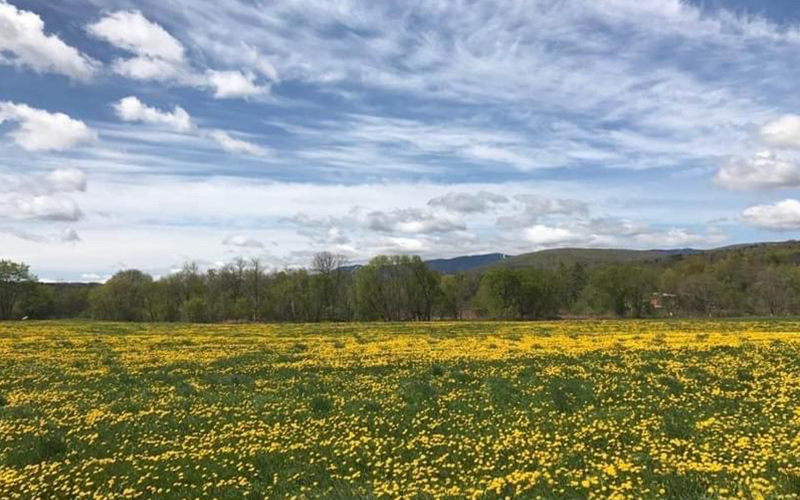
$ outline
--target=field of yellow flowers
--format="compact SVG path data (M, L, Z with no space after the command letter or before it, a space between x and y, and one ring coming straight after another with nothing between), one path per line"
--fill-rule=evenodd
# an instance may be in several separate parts
M800 323L784 321L606 321L600 322L268 325L145 325L98 323L0 323L0 499L513 499L800 499Z

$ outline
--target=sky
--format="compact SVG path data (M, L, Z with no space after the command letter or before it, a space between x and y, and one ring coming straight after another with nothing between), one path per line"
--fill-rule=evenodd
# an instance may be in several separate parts
M499 252L515 254L557 247L708 248L746 242L797 239L800 228L800 11L795 0L384 0L136 0L0 0L0 258L26 262L43 280L102 281L121 269L138 268L162 277L188 261L215 268L238 257L257 258L273 269L307 265L315 252L328 250L360 263L378 254L414 254L429 258Z

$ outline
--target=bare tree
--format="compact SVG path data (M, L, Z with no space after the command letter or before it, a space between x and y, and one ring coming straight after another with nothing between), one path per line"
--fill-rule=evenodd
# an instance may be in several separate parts
M253 277L254 308L253 317L253 321L259 321L260 317L261 303L261 279L262 275L261 262L258 257L253 257L250 262L252 267L251 269Z
M336 254L326 251L315 253L312 259L312 270L317 273L327 275L342 268L347 265L349 259L345 256L340 254Z
M322 319L337 319L340 304L344 299L343 286L343 267L347 265L348 259L344 255L323 251L315 254L312 259L311 270L313 271L316 285L314 289L314 319L318 321Z

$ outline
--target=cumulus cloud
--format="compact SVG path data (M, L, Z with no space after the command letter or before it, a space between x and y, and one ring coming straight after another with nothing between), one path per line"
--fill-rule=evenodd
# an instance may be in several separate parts
M222 244L228 246L232 246L244 248L258 248L256 249L264 248L264 244L260 241L254 238L243 235L232 235L227 237L223 240Z
M7 219L18 220L30 219L56 221L76 221L82 218L83 214L77 202L68 193L85 191L87 187L86 175L82 171L75 169L58 169L43 175L0 175L0 219Z
M160 25L147 19L139 10L111 12L98 21L87 26L87 30L91 35L131 54L131 58L117 58L111 65L115 72L129 78L139 80L150 80L212 90L216 98L248 97L268 93L271 88L266 84L259 84L257 75L252 71L208 69L204 72L198 70L187 60L185 46ZM277 73L272 65L251 46L244 45L241 52L234 59L254 68L270 80L277 81ZM228 53L236 52L229 49Z
M181 133L189 133L212 140L218 144L224 151L235 154L242 154L256 156L264 156L268 153L266 149L251 142L235 138L227 131L215 129L204 129L193 125L191 115L179 106L175 106L172 111L165 111L147 105L134 96L130 96L120 100L112 105L118 117L122 120L128 122L139 122L156 125L162 125Z
M43 20L35 13L17 8L4 0L0 0L0 62L4 61L2 55L9 54L8 62L18 66L26 66L40 73L48 72L62 74L77 80L87 81L91 79L98 66L96 62L73 47L69 46L56 35L46 33Z
M140 56L168 61L179 62L184 59L184 49L180 42L173 37L159 25L148 20L138 11L119 11L108 14L103 18L87 27L90 34L117 47Z
M514 215L500 217L498 220L498 226L506 226L513 227L526 226L537 224L543 217L552 216L577 216L584 217L588 215L588 205L584 202L578 200L558 198L551 198L533 194L522 194L514 197L514 200L521 204L523 208L522 212Z
M218 143L224 151L236 154L245 154L255 156L264 156L268 153L266 149L251 142L235 138L228 132L221 130L212 130L201 133Z
M647 245L652 248L675 248L688 247L696 245L705 245L722 243L727 239L727 235L719 229L715 227L711 227L704 233L698 233L690 231L684 228L677 228L673 227L663 231L652 231L643 233L638 236L635 241Z
M165 125L179 132L186 132L192 129L192 123L189 114L182 108L176 105L172 112L164 111L148 106L143 103L135 96L128 96L113 104L116 113L119 118L124 121L132 121L153 124Z
M38 151L63 150L73 147L82 142L97 140L97 134L93 131L82 121L74 119L63 113L52 113L25 105L6 101L0 101L0 124L6 121L17 123L17 128L10 133L15 143L27 151Z
M793 199L785 199L785 200L772 204L759 205L750 207L743 211L740 218L743 222L761 229L782 232L800 230L800 201Z
M520 239L533 245L534 249L543 248L555 248L568 246L591 247L634 247L656 249L664 249L685 247L697 245L704 246L721 243L728 237L716 228L710 228L704 233L694 232L684 228L673 227L665 229L658 229L646 224L620 219L606 217L606 218L572 220L553 224L534 224L512 233L512 235L521 235Z
M191 84L191 77L186 72L185 68L173 62L145 57L134 57L127 59L117 59L112 64L112 69L117 73L125 77L135 80L150 80L165 83L174 82L187 84Z
M781 157L770 151L765 151L757 154L751 159L735 159L731 160L719 169L715 178L716 182L723 187L733 190L759 190L792 188L800 186L800 162Z
M269 87L256 84L256 76L251 72L244 73L240 71L219 71L209 70L207 73L209 85L214 89L214 97L220 98L247 97L262 94L269 92Z
M87 187L87 179L85 173L79 169L69 168L64 169L56 169L44 175L16 175L0 174L0 195L7 193L18 193L22 192L26 193L39 195L63 192L72 192L85 191Z
M449 217L444 214L424 211L420 209L410 208L406 209L399 209L387 212L381 211L374 211L367 214L366 219L366 226L369 230L387 233L424 234L437 233L445 233L466 230L466 224L461 220Z
M76 221L82 218L83 214L78 205L71 197L56 194L54 195L12 195L0 199L0 218L21 219L33 219L55 221Z
M86 191L87 187L87 178L84 172L78 169L72 168L58 169L46 174L43 179L37 183L40 189L43 188L50 192L67 192Z
M432 207L441 207L450 211L467 214L478 213L484 213L488 211L495 205L508 203L509 201L507 197L486 191L482 191L476 194L459 192L449 192L442 196L436 197L428 201L428 205Z
M341 245L346 245L351 241L344 227L351 227L355 224L355 220L351 217L330 217L315 218L303 213L299 213L283 220L298 227L297 233L306 237L318 245L335 245L341 250Z
M120 11L110 13L95 23L88 25L87 30L89 34L131 54L132 57L115 59L112 66L115 72L129 78L139 80L151 80L163 82L172 82L184 85L194 85L197 80L185 58L185 51L183 45L162 27L146 18L138 11Z
M771 146L779 148L800 148L800 116L792 114L786 114L778 119L763 126L761 130L761 135L764 142Z
M521 251L530 251L546 248L571 247L611 247L670 248L697 245L705 246L723 241L728 237L715 228L700 233L677 227L657 228L642 222L611 216L593 216L588 204L579 200L552 198L531 194L521 194L513 198L524 207L519 213L498 218L497 227L501 240L514 245Z
M581 242L585 240L586 236L575 233L569 229L538 224L523 229L523 233L526 241L534 245L543 247L558 246Z

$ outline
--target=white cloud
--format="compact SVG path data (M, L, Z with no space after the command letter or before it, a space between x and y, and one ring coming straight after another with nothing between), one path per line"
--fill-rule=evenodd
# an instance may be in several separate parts
M538 247L545 247L566 245L572 243L576 243L585 239L585 236L575 234L568 229L537 224L533 226L524 229L523 232L526 241Z
M481 160L504 163L512 165L522 170L529 170L542 167L541 162L537 162L530 156L525 155L506 148L492 145L473 145L465 149L465 156Z
M584 202L578 200L558 198L551 198L535 194L522 194L514 197L515 201L521 204L523 208L522 212L512 215L503 216L498 219L498 226L511 227L516 227L527 226L538 223L543 217L554 216L576 216L583 217L588 216L588 205Z
M97 22L86 27L91 35L132 54L130 58L117 58L111 66L119 74L135 80L148 80L213 90L215 98L228 98L249 97L269 93L269 85L258 83L258 77L252 71L208 69L204 72L199 71L187 60L185 47L160 25L147 19L140 11L121 11L108 14ZM223 51L237 61L245 63L272 81L278 81L277 71L254 47L241 43L238 50L230 49Z
M152 124L158 124L165 125L179 132L187 132L191 130L193 126L189 114L181 107L175 106L172 112L162 111L153 107L147 106L134 96L129 96L113 104L116 113L119 118L124 121L137 121Z
M87 178L83 171L71 168L53 170L45 175L40 175L0 174L0 195L10 193L24 193L36 195L60 193L79 192L86 191L87 185Z
M800 161L780 157L773 152L765 151L757 154L752 159L735 159L731 160L719 169L715 178L716 182L727 189L738 190L779 189L791 188L800 186Z
M55 221L78 221L84 216L77 203L71 198L58 194L53 195L35 195L31 196L15 195L0 198L0 218L17 219L33 219Z
M428 205L432 207L442 207L450 211L467 214L474 213L483 213L488 211L495 205L508 203L508 197L485 191L481 191L475 194L471 193L449 192L442 196L436 197L428 201Z
M87 81L91 79L97 68L96 62L76 49L63 42L57 35L45 33L44 21L35 13L19 9L4 0L0 0L0 56L7 53L13 58L9 61L16 65L29 67L38 72L49 72L62 74L77 80ZM4 58L0 57L0 63Z
M115 59L112 65L113 70L120 75L137 80L150 80L166 83L174 83L182 85L197 86L202 84L201 79L192 74L192 70L185 58L185 50L182 44L159 25L150 21L139 11L119 11L110 13L95 23L87 26L87 31L96 38L103 40L116 47L131 53L132 57Z
M66 243L76 243L82 241L79 235L75 229L71 228L65 228L62 232L60 236L60 241Z
M243 73L240 71L220 71L208 70L207 75L209 84L215 90L214 97L220 98L247 97L262 94L269 92L269 86L259 86L256 82L256 76L252 73Z
M97 134L88 127L84 122L74 119L63 113L52 113L25 105L0 100L0 125L5 121L18 122L18 127L9 134L19 146L28 151L64 150L73 147L82 142L97 140Z
M657 231L651 230L635 236L634 241L655 249L664 249L690 247L697 245L706 246L721 243L727 239L727 235L715 227L708 228L707 233L696 233L683 228L676 228L672 227L664 231Z
M44 177L42 184L51 192L65 192L86 191L87 187L87 179L85 173L80 170L72 168L66 169L58 169L51 172Z
M800 148L800 116L792 114L786 114L778 119L763 126L761 130L761 135L764 142L771 146L781 148Z
M112 67L114 71L123 76L136 80L150 80L162 82L181 82L188 81L191 77L186 73L186 69L170 61L139 56L128 59L118 59L113 62Z
M108 14L103 18L87 27L89 33L117 47L140 56L172 62L181 62L184 58L184 49L180 42L173 37L159 25L150 21L143 16L140 11L119 11Z
M227 237L223 240L222 244L228 246L232 246L246 248L264 248L264 244L260 241L254 238L243 235L232 235Z
M264 156L268 153L266 149L254 143L235 138L227 131L215 129L204 129L193 125L191 117L182 107L175 106L172 112L160 110L147 105L134 96L129 96L113 104L116 114L121 120L129 122L141 122L149 124L164 125L178 132L189 133L198 137L211 139L215 142L225 151L230 153L257 156Z
M740 219L745 223L756 227L762 229L781 232L800 230L800 201L793 199L786 199L775 204L759 205L747 208L741 215Z
M380 211L374 211L367 214L365 223L367 228L372 231L388 233L423 234L446 233L456 231L464 231L467 227L462 220L439 213L424 211L420 209L411 208L393 210L388 212Z
M221 130L212 130L203 132L203 134L217 142L226 152L237 154L245 154L255 156L264 156L268 153L266 149L253 143L232 137L228 132Z
M85 174L81 171L76 169L56 169L44 175L0 175L0 219L21 220L65 221L76 221L82 218L83 214L78 204L69 194L83 192L87 190L87 182Z

